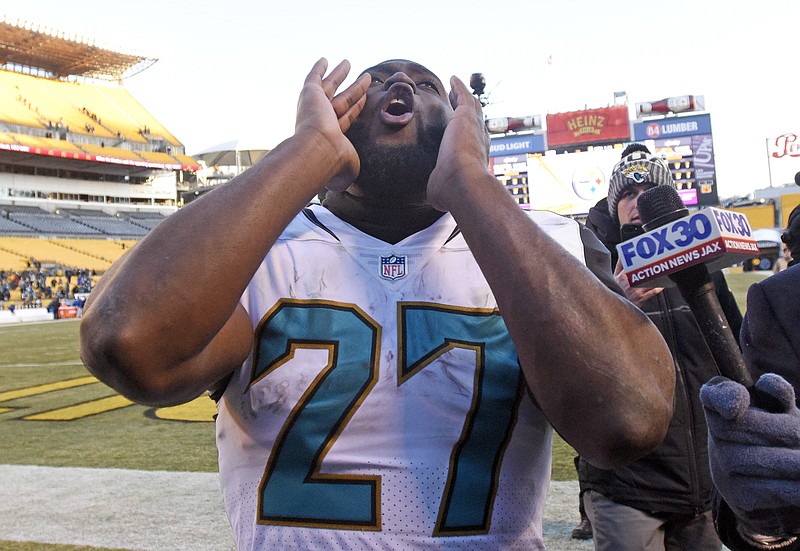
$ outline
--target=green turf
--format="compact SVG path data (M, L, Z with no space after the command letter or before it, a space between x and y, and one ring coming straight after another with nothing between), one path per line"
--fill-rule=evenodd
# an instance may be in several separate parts
M167 421L155 418L153 409L137 405L69 421L24 420L26 416L114 395L111 389L99 383L0 402L0 408L12 408L0 414L0 442L24 442L24 444L0 447L0 464L128 468L135 469L216 472L217 466L213 423L207 422ZM73 319L47 323L0 326L0 393L53 382L89 376L80 361L78 345L79 322ZM566 480L575 478L572 449L556 436L554 448L553 479ZM764 278L762 273L733 273L728 275L728 281L742 309L745 305L744 297L750 284Z
M769 276L773 272L735 272L727 275L726 279L737 300L739 307L743 314L746 312L746 294L747 290L751 284L760 281Z
M135 404L118 410L65 421L24 420L28 416L115 395L111 389L98 382L72 388L39 393L0 402L0 464L95 467L206 472L216 472L217 466L213 423L164 420L156 418L156 410ZM89 375L80 361L78 345L79 321L62 320L57 322L0 326L0 396L8 392L44 384L83 378ZM556 434L554 438L552 476L554 480L574 480L576 476L573 460L576 452ZM93 547L0 541L0 549L11 551L110 551ZM744 313L747 287L766 276L759 273L730 273L727 279Z
M213 422L166 421L154 418L152 408L134 405L118 410L67 421L25 420L28 416L117 394L100 382L75 388L52 391L0 402L0 408L12 408L0 414L0 442L19 442L25 445L0 446L0 464L91 467L108 467L153 470L198 471L215 472L217 468ZM38 385L90 376L79 359L78 337L79 321L62 320L54 322L37 324L22 324L0 327L0 394Z

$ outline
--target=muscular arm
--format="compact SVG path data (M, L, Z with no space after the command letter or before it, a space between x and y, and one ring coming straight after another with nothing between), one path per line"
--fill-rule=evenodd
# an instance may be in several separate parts
M327 63L322 59L312 68L300 96L295 134L238 177L176 212L153 230L105 274L87 302L81 326L81 353L84 363L93 374L123 394L141 403L160 405L181 403L196 397L235 368L247 357L252 343L253 326L238 300L262 260L288 223L327 182L350 182L359 169L357 154L343 133L362 109L370 76L364 75L338 96L333 96L350 69L345 61L324 78Z
M451 100L457 108L441 146L437 166L429 182L428 195L434 207L451 211L492 289L515 344L529 388L555 429L587 460L600 467L612 467L632 460L652 450L664 437L671 417L675 377L671 354L658 331L642 312L608 289L575 258L541 230L517 205L487 169L485 155L487 149L479 105L459 80L454 78Z

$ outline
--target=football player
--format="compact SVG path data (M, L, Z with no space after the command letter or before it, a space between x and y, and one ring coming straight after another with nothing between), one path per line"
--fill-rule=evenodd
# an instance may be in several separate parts
M573 220L545 212L529 214L521 210L488 169L488 138L479 100L454 76L449 89L425 66L406 60L389 60L372 67L337 95L350 67L343 61L329 73L323 58L309 72L299 98L295 133L243 174L169 216L104 275L88 301L81 328L83 358L90 371L123 394L143 404L164 405L189 401L213 387L218 397L217 439L221 484L236 543L240 549L543 549L541 520L549 478L553 427L588 460L608 468L641 456L659 443L669 425L675 370L664 340L644 315L592 273L589 263L614 286L602 246ZM323 205L306 205L327 186ZM214 301L196 289L215 288Z

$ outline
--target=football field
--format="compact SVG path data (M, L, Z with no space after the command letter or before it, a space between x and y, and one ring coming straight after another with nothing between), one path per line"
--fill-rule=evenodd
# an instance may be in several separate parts
M213 418L215 406L207 396L178 408L150 408L131 403L91 376L80 361L78 347L78 320L0 326L0 519L0 548L14 550L43 549L62 550L77 549L234 549L218 483Z
M234 547L219 488L213 420L214 404L207 396L176 408L151 408L131 403L92 377L80 361L78 343L78 320L0 326L0 529L0 548L4 551L94 551L106 549L164 551L230 551ZM549 550L589 550L592 543L570 540L569 533L578 521L576 480L560 480L551 485L544 529ZM574 478L571 449L558 439L563 476Z
M170 551L203 549L227 551L234 548L219 489L213 418L216 406L206 395L182 407L152 408L132 403L92 377L80 361L77 319L0 326L0 549L12 551L65 551L107 549ZM591 542L571 541L569 534L578 521L577 492L571 449L556 437L553 460L553 479L544 516L545 540L550 550L592 550ZM743 309L746 288L764 274L731 274L728 280Z

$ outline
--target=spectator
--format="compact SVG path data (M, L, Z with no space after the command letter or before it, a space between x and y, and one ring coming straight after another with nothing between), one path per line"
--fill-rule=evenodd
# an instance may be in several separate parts
M774 273L780 272L786 269L789 265L792 259L790 249L784 245L782 249L783 253L776 261L773 269Z
M48 304L47 309L47 311L53 314L54 318L55 319L59 319L59 310L60 302L58 299L54 299Z

